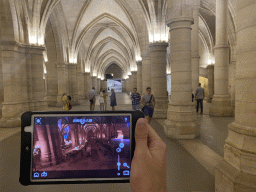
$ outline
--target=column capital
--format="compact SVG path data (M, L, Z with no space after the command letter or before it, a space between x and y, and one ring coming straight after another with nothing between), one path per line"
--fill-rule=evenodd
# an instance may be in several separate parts
M215 50L216 49L222 49L225 48L223 49L229 48L231 47L227 44L220 44L216 45L213 49Z
M137 66L138 65L142 65L142 61L136 61Z
M132 71L132 73L131 71L132 75L136 75L137 73L137 71Z
M170 12L166 19L166 23L168 27L171 27L171 24L175 22L183 22L188 21L186 22L191 22L191 24L194 24L193 13L193 9L194 5L192 4L187 4L184 0L182 1L181 1L175 6L173 6L170 10Z
M213 64L207 65L206 69L207 68L208 69L214 69L214 65Z
M150 43L149 45L150 49L152 47L158 46L162 46L166 48L166 46L167 48L169 44L167 43L169 42L153 42L155 43Z
M69 63L65 64L70 67L76 67L77 65L78 64Z

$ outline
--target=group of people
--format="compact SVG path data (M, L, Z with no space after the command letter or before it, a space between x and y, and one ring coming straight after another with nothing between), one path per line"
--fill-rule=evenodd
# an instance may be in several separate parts
M106 112L107 106L107 100L108 94L104 91L106 90L104 90L100 92L100 97L99 101L100 105L100 110L103 111L105 110ZM94 111L95 107L96 97L97 92L95 91L95 87L91 87L93 88L89 91L90 110L90 111ZM112 108L112 110L115 110L115 106L117 105L116 98L116 94L114 90L115 89L111 89L110 104L110 105Z
M141 97L139 93L137 93L137 88L133 88L133 92L131 95L132 105L132 109L135 110L139 110L141 105L143 107L142 110L144 112L147 122L150 123L152 117L154 112L155 101L155 97L151 94L151 88L147 86L147 93ZM201 87L201 83L198 84L199 87L198 87L195 92L195 97L193 93L192 94L192 103L194 100L194 96L197 102L196 108L197 114L199 110L199 105L201 110L201 114L203 114L203 100L205 95L204 88ZM107 107L107 100L108 94L104 91L106 90L102 90L100 93L100 97L99 101L100 105L100 110L102 111L106 111ZM94 112L96 99L97 92L95 91L95 87L91 87L93 88L90 90L88 95L90 103L90 110ZM65 111L69 111L73 107L70 103L71 99L72 98L65 93L61 96L60 100L64 103L63 108ZM113 88L112 90L111 88L110 105L112 108L112 110L115 110L115 106L117 106L116 98L116 94Z
M137 88L135 88L133 89L133 93L131 95L132 102L132 106L133 110L139 110L142 102L142 110L144 113L147 121L149 125L154 112L155 101L155 97L151 94L151 88L149 87L147 87L147 93L141 97L139 93L137 93Z

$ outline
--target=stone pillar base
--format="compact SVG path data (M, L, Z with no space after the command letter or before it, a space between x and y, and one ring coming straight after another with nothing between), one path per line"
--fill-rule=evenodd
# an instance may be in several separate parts
M29 102L28 104L29 106L29 110L32 111L48 111L48 108L47 101L44 100L42 101Z
M164 123L164 131L166 136L173 139L193 139L199 136L200 132L200 125L197 119L196 113L194 109L194 105L191 101L191 104L182 104L184 105L176 104L169 104L168 117L169 117Z
M212 103L212 101L211 97L207 97L207 100L205 100L209 103Z
M71 103L73 106L80 105L79 98L78 100L78 95L73 95L73 97L71 99Z
M0 128L12 128L21 127L21 117L11 118L4 118L4 117L0 119Z
M46 101L49 107L55 107L57 103L56 98L58 96L54 95L51 95L53 96L46 96Z
M56 108L57 107L63 107L64 106L63 101L60 100L60 99L62 95L58 95L57 98Z
M158 97L154 99L156 99L156 105L154 111L153 118L158 119L166 119L167 117L168 103L168 99L167 97L161 98Z
M85 106L86 104L86 100L85 99L81 99L81 101L79 98L79 105L81 105Z
M244 192L251 192L256 191L256 175L253 175L242 172L239 171L229 164L224 160L220 163L220 164L216 166L215 171L215 191L220 192L224 191L237 192L243 191Z
M210 116L223 117L233 117L234 115L234 107L231 106L231 102L230 97L229 95L214 95L212 101L212 103L209 109L209 114Z

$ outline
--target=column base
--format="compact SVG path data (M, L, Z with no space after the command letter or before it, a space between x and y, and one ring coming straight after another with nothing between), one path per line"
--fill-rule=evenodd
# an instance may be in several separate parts
M167 117L168 104L168 100L167 96L166 98L161 98L157 97L155 98L156 102L156 105L154 111L153 118L158 119L166 119Z
M1 105L3 105L2 110L2 117L0 120L0 127L3 128L9 128L20 127L21 125L21 116L25 111L29 111L29 103L27 102L21 103L15 102L17 103L12 102L8 103L9 102L5 102Z
M194 104L191 102L192 103L180 105L182 104L169 104L168 114L168 118L164 123L164 131L166 136L173 139L193 139L199 136L200 134L200 125L197 119L196 113L194 108Z
M46 100L42 100L44 101L33 101L28 103L29 107L29 110L32 111L48 111L48 105Z
M73 97L71 99L71 103L73 106L80 105L80 104L79 100L78 95L73 95Z
M219 192L226 191L238 192L242 191L245 192L249 192L256 191L256 175L246 174L248 173L241 172L236 169L227 162L224 159L220 164L216 166L215 171L215 191Z
M6 118L4 117L0 119L0 128L12 128L21 127L21 117L11 118Z
M79 98L79 105L85 106L86 104L86 100L84 99L80 100Z
M214 95L212 101L212 103L209 109L209 114L210 116L223 117L233 117L234 115L234 107L231 106L231 102L230 97L229 95Z
M46 96L46 100L48 107L55 107L57 103L56 96L57 98L57 95L53 95L51 96Z

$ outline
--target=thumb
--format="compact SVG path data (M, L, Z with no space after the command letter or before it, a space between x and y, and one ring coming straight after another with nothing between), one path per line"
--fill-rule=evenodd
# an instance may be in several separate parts
M139 151L137 150L142 151L146 151L144 150L148 149L147 142L147 140L149 132L147 124L147 122L144 118L140 118L137 122L135 130L135 134L136 150Z

